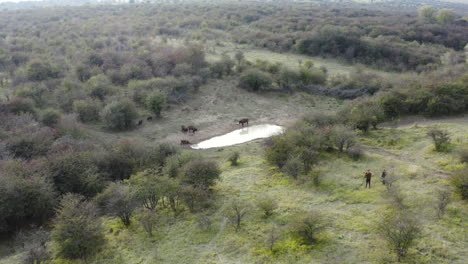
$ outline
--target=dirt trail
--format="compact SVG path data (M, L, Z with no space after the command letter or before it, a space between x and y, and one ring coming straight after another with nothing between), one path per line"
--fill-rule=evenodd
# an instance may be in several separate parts
M395 120L397 121L386 122L381 125L381 127L400 128L410 127L413 126L418 125L427 126L437 124L445 123L449 123L468 124L468 117L466 114L465 116L445 118L438 118L436 119L428 118L421 116L416 116L406 117L401 119Z
M363 148L366 152L400 161L401 162L408 163L421 168L424 172L433 174L442 178L446 178L450 177L450 173L441 169L424 158L424 153L426 150L426 144L422 142L415 142L417 148L416 152L397 154L383 148L375 146L364 145ZM417 125L420 126L427 126L445 123L468 124L468 116L457 117L437 119L433 119L417 116L412 116L401 119L397 121L384 123L381 127L394 128L405 128Z

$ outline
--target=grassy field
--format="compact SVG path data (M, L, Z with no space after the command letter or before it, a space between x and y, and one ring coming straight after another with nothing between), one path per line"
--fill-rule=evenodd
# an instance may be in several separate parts
M383 240L376 234L375 227L388 202L385 196L387 189L374 177L372 189L364 189L362 185L362 172L370 168L377 176L384 167L399 178L394 187L401 190L409 207L417 214L423 228L423 235L410 253L406 263L464 263L468 256L466 249L468 243L466 234L468 213L466 205L454 194L445 216L440 219L436 218L434 209L435 193L440 189L450 188L447 178L450 172L462 166L454 156L455 151L441 154L434 152L430 139L425 136L429 128L438 127L448 130L457 145L468 145L468 123L446 123L426 126L421 125L398 128L384 128L359 137L366 150L365 159L355 161L337 154L327 154L318 166L322 173L322 183L317 187L305 176L298 180L294 180L264 162L263 155L264 148L262 140L225 148L198 151L188 150L216 161L222 168L221 179L215 188L217 194L215 205L206 212L196 215L185 212L175 219L168 213L161 217L156 234L150 238L136 222L127 230L115 219L105 219L108 242L103 253L87 263L285 263L394 263L394 257L387 249ZM304 246L286 231L295 213L312 210L322 212L329 228L322 235L322 242L314 246ZM242 227L237 233L224 216L225 203L234 198L244 201L249 205ZM264 219L255 205L255 201L267 196L278 202L279 207L270 218ZM225 160L231 151L238 151L241 157L239 166L233 167ZM272 252L268 247L267 238L272 229L281 234ZM18 254L0 261L6 264L17 263ZM211 225L207 228L200 228L200 222L206 222L207 216Z

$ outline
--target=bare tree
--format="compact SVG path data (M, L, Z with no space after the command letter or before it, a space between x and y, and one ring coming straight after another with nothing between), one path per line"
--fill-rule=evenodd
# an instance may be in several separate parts
M247 213L248 209L248 207L247 203L237 199L233 199L235 200L230 201L226 207L226 211L225 211L227 219L235 228L236 232L240 229L242 222L242 221Z

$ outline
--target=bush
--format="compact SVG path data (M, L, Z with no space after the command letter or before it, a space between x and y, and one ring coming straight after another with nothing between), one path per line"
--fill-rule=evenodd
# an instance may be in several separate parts
M17 115L27 113L35 114L34 102L32 100L28 98L17 97L6 103L4 107L6 108L6 110L12 113Z
M101 105L99 101L95 100L87 99L89 100L78 100L73 102L73 111L78 114L78 118L81 122L88 123L86 122L98 121L100 118L99 112L101 111Z
M363 150L359 147L354 147L347 150L347 155L352 159L356 161L362 158L363 158L364 154Z
M41 122L45 125L50 127L54 127L58 122L61 116L61 115L57 110L53 109L47 109L43 111L41 115Z
M288 158L285 164L282 168L283 171L295 179L297 179L302 172L303 170L303 164L299 156L292 156Z
M241 224L247 213L249 208L248 204L244 202L237 199L235 199L227 203L225 210L225 214L228 220L234 227L236 232L241 228Z
M231 164L231 166L237 166L238 164L238 160L240 156L239 152L235 151L236 152L233 152L229 155L228 160Z
M103 245L105 241L102 228L101 223L97 215L96 209L93 203L84 199L84 197L74 194L66 194L63 198L60 204L55 221L54 228L51 236L56 245L55 250L57 256L69 259L86 259L96 253Z
M186 164L182 170L182 181L183 183L204 189L206 189L214 185L219 178L221 172L219 168L216 163L209 161L197 160L193 160Z
M101 75L94 76L89 79L86 84L86 86L89 91L89 95L98 99L102 101L108 96L114 93L113 89L112 88L112 84L108 77L105 75L101 74Z
M22 264L28 264L47 263L51 258L49 251L47 248L47 244L49 241L50 234L46 231L41 228L40 229L24 232L20 231L16 237L16 243L21 244L25 253L22 258Z
M270 88L272 84L272 79L268 74L256 69L252 69L244 72L241 76L239 82L239 87L246 90L256 92L264 90L271 89Z
M451 178L451 182L452 184L455 188L456 192L460 195L463 200L468 200L468 168L466 167L464 168L459 170L455 172Z
M458 153L460 161L460 162L464 163L468 163L468 148L464 148L460 149Z
M128 185L119 182L109 184L107 188L100 194L96 198L98 205L102 208L104 212L108 215L119 217L123 224L128 227L131 223L131 218L135 210L139 206L139 201L137 197L136 192Z
M93 196L101 191L104 186L104 179L98 172L93 155L89 152L69 152L67 153L60 153L49 157L47 166L49 174L51 177L58 191L62 194L69 193L69 192L82 194L86 196Z
M386 240L391 250L395 252L397 256L399 262L406 256L408 251L410 247L414 245L421 232L418 221L411 215L407 212L403 211L392 211L384 216L378 226L378 231L382 237Z
M133 103L128 100L124 100L118 101L114 101L110 103L103 109L102 113L102 117L107 127L111 129L120 130L125 130L131 128L135 119L137 118L137 112L135 107Z
M300 239L303 244L310 245L316 244L319 240L319 235L324 231L326 227L326 223L324 217L317 212L312 211L303 215L298 215L294 218L293 222L290 227L292 233Z
M58 78L60 73L58 69L59 68L54 67L48 63L46 62L33 61L27 65L27 69L26 71L28 80L33 81L42 81L54 78Z
M17 162L9 162L3 164L0 173L0 234L15 231L29 224L42 224L52 215L56 202L55 198L56 194L54 187L47 178L42 175L44 173L40 164Z
M164 107L166 103L166 99L165 95L160 92L154 92L146 98L146 107L153 113L158 117L160 117L161 112Z
M432 138L435 148L436 152L441 152L448 151L450 146L449 144L450 142L450 137L448 132L446 131L441 130L437 129L433 129L428 132L428 136Z
M262 217L264 218L268 218L273 215L274 211L278 208L278 206L277 202L270 197L262 197L257 200L256 204L258 208L262 213Z

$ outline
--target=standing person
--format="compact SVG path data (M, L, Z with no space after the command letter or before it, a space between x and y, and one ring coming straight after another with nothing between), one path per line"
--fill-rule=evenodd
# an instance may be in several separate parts
M383 171L381 175L382 183L382 184L386 185L386 181L385 178L387 175L387 173L385 169L383 169Z
M364 176L366 181L366 187L365 185L366 189L368 185L370 189L371 187L371 182L372 172L371 174L370 169L368 169Z

